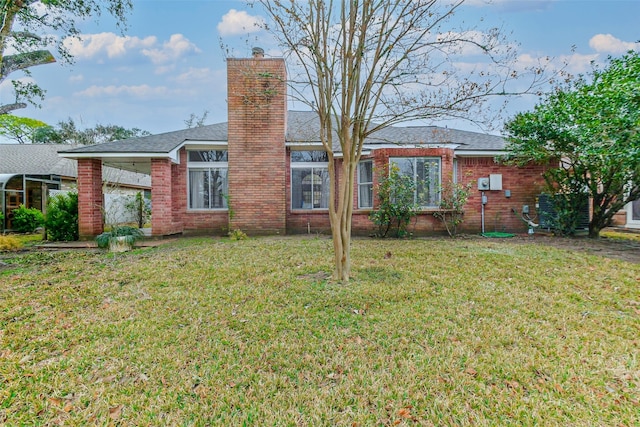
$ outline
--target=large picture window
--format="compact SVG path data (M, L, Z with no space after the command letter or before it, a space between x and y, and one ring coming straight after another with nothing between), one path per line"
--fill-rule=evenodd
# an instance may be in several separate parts
M292 209L328 209L329 205L329 188L328 157L326 152L322 151L291 151L291 191Z
M436 157L420 157L418 158L390 158L390 164L395 164L399 169L400 175L407 175L413 177L416 187L414 197L414 201L423 208L438 208L440 204L441 173L441 159Z
M358 207L362 209L373 208L373 163L370 159L365 161L361 161L358 166Z
M201 151L188 151L188 205L189 209L227 209L227 204L226 197L228 190L227 174L228 170L228 159L226 150L205 150Z

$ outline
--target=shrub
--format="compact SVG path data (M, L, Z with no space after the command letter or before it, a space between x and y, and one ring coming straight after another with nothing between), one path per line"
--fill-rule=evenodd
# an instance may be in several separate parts
M78 197L77 193L61 193L49 199L47 209L47 213L45 219L45 225L47 232L47 239L55 241L73 241L78 240L79 236L78 227Z
M0 210L0 228L3 228L4 224L4 215Z
M39 227L44 226L44 216L41 211L35 208L26 208L23 204L17 209L13 209L12 229L18 232L25 233L30 233L35 231Z
M136 241L144 237L143 232L139 229L134 227L128 226L113 226L109 232L105 232L96 237L96 241L99 248L107 248L112 240L114 240L119 237L125 237L124 241L129 245L133 245Z
M229 233L230 240L235 241L244 240L248 239L248 235L241 230L240 229L236 229Z
M407 229L411 219L417 215L419 211L419 207L414 200L416 185L412 177L405 175L401 175L398 167L395 164L391 166L388 176L386 174L379 179L379 183L377 187L378 201L378 208L370 214L370 218L378 228L375 236L382 237L386 237L391 230L395 228L395 237L405 237L408 233Z
M16 238L12 236L0 235L0 251L5 251L16 250L22 247L22 244L19 239Z
M450 237L454 237L457 233L457 228L463 221L464 207L466 204L471 191L472 183L465 184L449 182L441 187L441 197L440 210L433 213L434 217L438 218L445 226L446 230Z

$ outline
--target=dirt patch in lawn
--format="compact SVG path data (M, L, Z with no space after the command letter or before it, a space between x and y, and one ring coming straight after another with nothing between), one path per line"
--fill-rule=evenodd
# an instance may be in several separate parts
M532 237L526 236L517 236L507 240L514 243L533 244L551 246L563 249L586 252L592 255L600 256L640 264L640 241L621 239L604 238L596 239L590 239L586 237L560 237L537 234Z

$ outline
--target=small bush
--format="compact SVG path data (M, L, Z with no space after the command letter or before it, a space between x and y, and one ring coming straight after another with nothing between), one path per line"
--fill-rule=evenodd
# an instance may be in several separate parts
M47 236L48 240L57 241L73 241L78 240L79 236L78 227L78 197L77 193L68 193L66 194L59 194L49 199L45 221L45 226L47 230Z
M7 251L20 249L22 246L20 240L12 236L10 236L0 235L0 251Z
M371 212L369 217L377 227L376 236L384 238L395 228L393 235L400 238L409 236L408 227L411 221L419 212L419 207L414 200L416 185L412 177L405 175L401 175L398 166L394 164L390 168L389 173L380 176L377 188L378 200L378 208Z
M434 217L438 218L444 225L449 236L453 237L457 235L458 227L463 221L464 207L466 204L472 188L472 183L468 183L464 185L460 183L449 182L441 187L441 197L440 210L433 213Z
M35 208L26 208L23 204L17 209L13 209L12 230L22 233L32 233L39 227L44 226L44 216L41 211Z
M112 239L116 239L118 237L125 237L126 244L132 245L138 240L144 237L143 231L135 227L127 226L113 226L109 232L105 232L101 234L96 237L96 241L99 248L105 248L109 247L109 244Z
M230 240L236 241L248 239L248 235L241 230L240 229L236 229L229 233Z

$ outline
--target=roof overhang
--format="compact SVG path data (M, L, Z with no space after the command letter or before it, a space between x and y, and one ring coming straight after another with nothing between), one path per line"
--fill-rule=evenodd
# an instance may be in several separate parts
M508 151L500 150L467 150L463 151L456 151L455 153L456 157L496 157L506 155Z
M223 148L227 146L227 141L217 141L185 140L168 152L147 152L143 151L137 152L98 151L86 152L78 152L71 151L58 153L60 157L78 160L79 159L100 159L103 165L138 173L151 174L151 159L169 159L175 164L180 164L180 159L179 152L183 147L189 149L210 149Z

